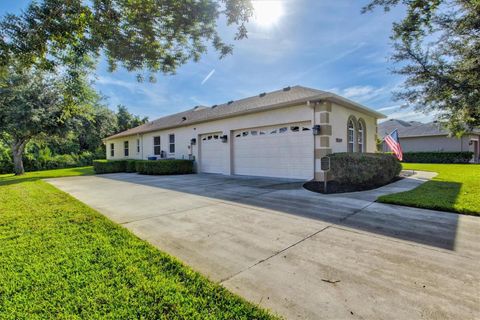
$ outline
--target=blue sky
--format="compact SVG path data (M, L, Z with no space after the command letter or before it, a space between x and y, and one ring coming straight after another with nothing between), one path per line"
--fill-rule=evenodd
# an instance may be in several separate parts
M223 22L218 23L223 38L235 45L233 54L219 61L217 52L211 50L197 63L191 62L178 69L175 75L158 74L156 83L137 83L136 74L120 70L109 74L104 62L100 61L97 70L96 88L108 98L107 103L113 110L117 104L125 104L133 113L153 119L199 105L212 105L278 89L290 85L301 85L334 92L382 112L393 118L408 120L427 121L430 117L400 107L402 103L392 100L392 91L402 83L402 78L390 72L394 65L388 58L392 52L390 38L392 22L401 19L405 13L402 7L386 14L381 10L361 15L361 9L368 1L346 0L267 0L278 3L271 7L279 10L276 21L266 24L260 17L248 24L249 38L241 41L233 41L234 29L226 27ZM6 12L16 13L27 6L28 0L0 1L0 13L3 17Z

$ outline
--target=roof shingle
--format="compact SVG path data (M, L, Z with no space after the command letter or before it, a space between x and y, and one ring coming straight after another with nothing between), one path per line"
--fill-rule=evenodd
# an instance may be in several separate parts
M225 103L209 107L199 106L185 111L160 118L139 126L114 135L107 138L109 139L172 128L232 116L271 109L283 104L307 101L312 98L321 98L322 95L329 96L334 96L333 94L320 90L298 86L293 86L272 92ZM363 107L365 110L382 116L381 114Z

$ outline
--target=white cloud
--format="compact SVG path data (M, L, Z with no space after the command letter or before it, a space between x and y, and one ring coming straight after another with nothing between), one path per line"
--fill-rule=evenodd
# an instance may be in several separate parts
M349 87L342 89L334 88L329 90L331 91L345 97L361 103L371 102L376 99L384 97L388 92L387 87L381 87L377 88L369 85L365 85L363 86L355 86Z
M413 121L411 120L422 122L428 122L433 121L434 117L433 113L428 115L421 112L416 111L411 108L401 108L401 109L388 115L388 118L385 120L393 119L397 119L407 121Z
M99 76L95 82L97 85L109 87L114 86L125 88L133 94L135 94L143 98L141 102L146 102L149 104L156 104L167 101L165 96L166 94L165 90L157 84L148 82L128 81L121 80L106 76Z
M215 73L215 69L212 69L204 79L202 80L201 85L202 85L209 80L211 76Z
M382 112L391 111L389 110L394 110L398 109L402 107L401 105L395 105L393 106L385 107L378 109L377 110L377 111Z
M353 47L346 50L338 54L331 58L324 60L312 67L298 74L293 78L295 79L299 79L303 78L314 71L321 69L322 67L343 59L354 53L366 45L365 41L360 43L358 43Z

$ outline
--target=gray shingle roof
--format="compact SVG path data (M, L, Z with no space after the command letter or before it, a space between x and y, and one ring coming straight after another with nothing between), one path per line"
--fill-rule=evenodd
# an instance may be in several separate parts
M407 122L402 120L395 119L391 119L378 124L378 133L381 138L391 133L393 130L398 129L399 138L406 137L431 136L439 136L448 135L449 133L446 129L442 128L440 124L435 122L425 123L414 121ZM473 130L473 132L477 132L477 130Z
M279 90L222 104L209 107L200 106L178 113L163 117L106 138L109 139L149 132L172 128L218 119L244 114L272 109L286 105L305 102L312 98L319 99L322 97L336 99L344 103L349 103L355 107L373 114L378 117L383 117L383 115L353 102L330 93L315 89L298 86L294 86Z

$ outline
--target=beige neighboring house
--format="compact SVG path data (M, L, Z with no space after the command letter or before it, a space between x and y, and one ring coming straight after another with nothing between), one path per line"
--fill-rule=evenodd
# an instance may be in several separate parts
M395 119L390 119L379 124L378 132L381 139L397 128L403 152L456 152L469 151L474 153L472 162L479 162L480 154L480 129L470 131L461 138L449 137L447 131L436 122L424 123L413 121L406 121ZM387 151L388 147L384 145L384 151Z
M332 93L300 86L295 86L255 96L208 107L198 106L186 111L163 117L132 129L117 134L105 139L107 154L107 159L160 159L164 158L195 159L197 172L231 175L241 175L323 180L323 175L320 169L320 158L330 153L343 152L376 152L377 119L385 118L384 115L357 103Z

